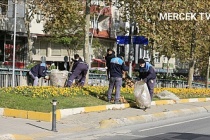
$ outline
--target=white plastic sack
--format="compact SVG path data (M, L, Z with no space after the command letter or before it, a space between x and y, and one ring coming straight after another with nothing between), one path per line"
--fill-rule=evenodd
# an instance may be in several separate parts
M60 71L56 69L52 69L54 70L51 70L50 79L50 83L53 87L54 86L64 87L66 80L68 77L68 71Z
M134 86L134 94L137 106L141 107L139 106L150 107L151 105L151 99L147 85L144 81L137 81Z

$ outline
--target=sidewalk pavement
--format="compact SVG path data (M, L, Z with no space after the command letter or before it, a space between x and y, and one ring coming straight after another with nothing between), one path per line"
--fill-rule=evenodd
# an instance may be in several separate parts
M189 115L205 112L209 112L210 108L210 98L203 98L201 99L187 99L181 100L177 102L170 100L165 100L152 102L151 108L145 111L139 108L131 107L127 104L123 104L119 105L118 104L106 105L107 110L104 110L104 106L100 106L85 108L83 108L84 111L80 113L73 112L69 113L69 109L66 113L66 110L62 110L61 116L65 116L58 120L57 119L56 128L57 132L52 131L52 122L42 121L20 118L14 118L0 115L0 140L38 140L45 139L59 135L72 134L76 134L82 131L97 129L107 129L113 127L115 127L132 124L133 123L142 123L156 121L178 116ZM81 110L81 108L75 109L76 111Z

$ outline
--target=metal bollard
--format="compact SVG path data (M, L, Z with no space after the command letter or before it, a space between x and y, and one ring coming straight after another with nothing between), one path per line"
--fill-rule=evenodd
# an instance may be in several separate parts
M56 127L56 108L57 100L55 99L53 99L51 103L52 103L52 131L57 132Z

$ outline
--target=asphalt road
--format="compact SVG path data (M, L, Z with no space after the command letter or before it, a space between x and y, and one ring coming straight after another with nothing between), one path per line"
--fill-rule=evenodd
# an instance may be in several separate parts
M69 139L80 140L210 140L210 113L200 113L202 114L198 114L184 117L172 118L171 118L164 120L148 123L139 124L131 125L120 127L109 129L96 130L92 131L84 132L80 134L74 135L58 136L50 139L69 140Z

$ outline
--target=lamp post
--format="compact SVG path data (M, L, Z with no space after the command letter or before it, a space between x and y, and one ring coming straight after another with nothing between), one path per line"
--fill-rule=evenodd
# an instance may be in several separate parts
M128 73L129 71L129 76L132 77L132 64L134 57L134 47L133 40L134 30L136 25L134 21L133 23L131 19L130 22L130 28L129 33L130 39L131 43L130 41L129 52L129 69Z
M52 131L57 132L56 127L56 110L57 100L55 99L53 99L51 103L52 103Z
M15 58L16 44L16 21L17 17L16 19L17 14L16 16L17 12L17 0L15 0L14 3L14 29L13 44L13 61L12 76L12 87L15 87Z

